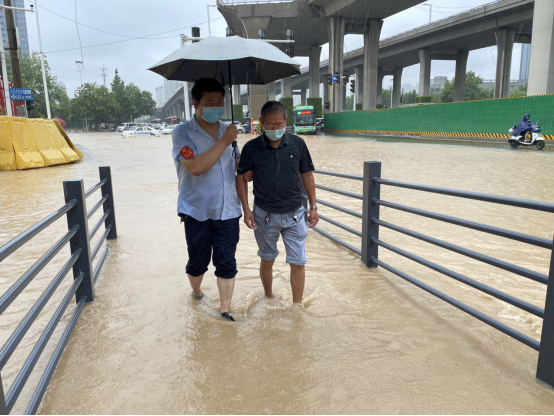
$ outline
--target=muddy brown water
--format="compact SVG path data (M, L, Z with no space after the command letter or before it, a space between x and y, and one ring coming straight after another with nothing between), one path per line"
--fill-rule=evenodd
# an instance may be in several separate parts
M176 214L177 187L169 136L147 139L122 139L118 133L70 135L87 157L72 165L26 171L0 172L0 246L63 204L62 180L84 177L86 189L98 181L98 166L108 165L112 167L118 232L96 287L96 301L85 307L39 409L43 414L266 413L554 413L554 389L535 379L537 352L382 269L367 269L356 255L312 231L307 240L308 260L304 308L293 308L283 245L275 266L275 300L265 300L258 274L259 261L253 234L243 224L237 254L239 270L232 307L237 323L218 320L218 293L212 266L203 280L204 301L192 301L184 269L187 259L183 228ZM386 178L550 202L554 202L554 154L543 152L522 152L496 148L380 142L373 138L324 134L305 138L317 169L362 175L363 161L382 161L382 176ZM554 222L552 214L383 186L382 199L552 239ZM382 207L381 219L547 274L550 251ZM543 308L546 286L386 229L381 229L381 239ZM538 340L543 322L538 318L381 248L380 259ZM64 218L0 264L0 288L2 293L68 229ZM5 341L70 254L66 247L0 318L0 345ZM67 277L1 373L6 392L70 284ZM41 359L12 413L22 413L47 362ZM362 182L316 175L318 183L360 194ZM361 201L318 190L317 197L361 212ZM359 230L362 221L322 206L319 212ZM359 248L359 238L322 221L321 228ZM48 359L73 310L72 303L44 354ZM242 136L238 144L244 144L250 136Z

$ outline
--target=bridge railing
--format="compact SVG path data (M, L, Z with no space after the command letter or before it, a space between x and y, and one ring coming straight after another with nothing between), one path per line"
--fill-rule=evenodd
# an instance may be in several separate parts
M368 267L382 267L407 281L532 348L538 351L537 377L554 387L554 260L553 241L505 229L381 200L380 193L380 185L405 188L424 192L428 192L547 212L554 213L554 204L508 197L396 181L381 178L381 162L364 162L364 176L352 175L316 170L315 173L359 181L363 181L363 195L357 194L319 185L316 188L363 201L362 214L319 199L317 203L362 219L362 230L358 231L320 214L319 219L330 223L361 238L361 249L357 248L316 227L313 229L362 257L361 261ZM488 233L551 250L551 259L548 276L544 274L452 244L442 240L381 220L379 214L381 206ZM446 249L538 282L547 285L545 305L543 309L449 269L382 241L379 237L379 227L384 227ZM449 296L380 260L378 254L379 247L384 248L492 296L543 319L541 341L539 342L516 330Z
M110 167L99 167L100 182L85 192L82 179L64 180L63 185L66 204L0 248L0 262L1 262L63 216L67 218L68 232L58 241L21 277L0 297L0 316L8 308L21 293L56 255L69 243L71 256L23 319L0 350L0 414L9 414L64 313L75 294L77 306L65 329L25 411L26 414L35 414L79 316L85 304L94 300L94 286L108 253L108 247L106 247L93 270L92 265L106 239L117 239L112 182ZM1 372L29 329L70 270L72 270L74 281L60 304L5 395L2 387ZM86 199L100 189L102 198L87 212ZM104 214L89 232L88 221L102 205ZM103 223L105 230L94 249L90 251L90 241L100 229Z

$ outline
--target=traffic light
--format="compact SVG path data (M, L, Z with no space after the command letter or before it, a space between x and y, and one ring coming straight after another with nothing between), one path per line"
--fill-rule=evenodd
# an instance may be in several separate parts
M266 39L266 29L259 29L258 32L258 39Z
M350 91L353 93L355 93L355 80L351 80L350 83L351 84L350 87Z
M330 103L329 102L325 102L324 106L326 110L327 108L327 111L330 107Z
M329 72L327 75L327 81L328 85L332 85L333 81L332 76Z
M400 99L400 103L403 103L403 95L401 95Z
M26 101L26 107L28 112L29 112L35 109L36 105L35 106L34 101L30 100L31 101Z
M294 57L294 43L292 42L286 44L286 52L290 57ZM290 29L289 28L286 32L287 40L294 40L294 30Z
M192 27L191 30L193 39L194 38L199 38L200 36L200 28L198 27ZM193 43L200 42L197 40L193 40Z
M226 29L226 35L227 37L234 36L234 28L228 27Z

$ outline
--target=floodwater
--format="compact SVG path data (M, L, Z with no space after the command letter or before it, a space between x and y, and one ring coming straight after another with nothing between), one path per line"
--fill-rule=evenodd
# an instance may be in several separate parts
M176 213L177 188L175 170L170 154L171 138L123 139L117 133L70 135L83 150L86 159L76 164L30 171L0 172L0 245L6 242L63 204L62 179L84 177L86 189L98 180L97 166L112 166L118 233L96 287L96 301L85 306L39 411L45 414L243 413L248 414L423 413L427 414L554 413L554 389L535 379L537 352L384 270L366 268L355 255L312 230L308 237L304 308L293 308L283 245L274 269L275 300L265 299L258 275L259 261L253 233L242 224L237 256L239 269L232 306L236 324L218 319L218 292L212 266L203 282L204 301L192 300L185 270L187 260L184 233ZM362 175L364 161L381 161L383 178L554 202L554 153L464 146L380 142L363 136L325 135L305 138L317 169ZM554 229L552 214L383 186L380 198L551 239ZM382 207L381 219L547 274L550 251ZM539 306L543 307L546 286L383 228L379 238ZM534 338L539 340L542 320L388 251L380 249L380 259ZM0 283L3 293L67 228L64 218L0 265ZM0 318L0 340L2 344L69 255L66 247ZM9 387L69 284L69 276L1 373L5 391ZM317 183L360 193L361 182L316 175ZM41 360L13 412L22 412L46 363ZM361 202L318 190L318 198L361 212ZM321 206L319 212L360 230L360 220ZM321 221L321 228L358 247L359 238ZM45 353L49 357L64 326L60 326ZM242 136L238 144L243 145L250 136Z

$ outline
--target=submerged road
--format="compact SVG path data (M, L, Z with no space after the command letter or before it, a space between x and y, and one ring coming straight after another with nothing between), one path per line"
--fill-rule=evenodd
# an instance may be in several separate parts
M534 378L538 353L382 269L367 269L357 256L312 231L307 240L306 290L303 309L293 308L283 245L275 266L275 300L265 300L258 274L259 261L253 233L242 224L237 256L239 270L232 307L237 323L217 319L218 293L212 266L204 277L204 301L192 300L184 269L187 261L183 228L176 214L177 186L174 165L170 155L171 138L123 139L119 133L71 134L71 139L84 150L85 159L75 164L29 171L2 172L0 183L0 246L63 204L62 179L84 177L86 189L98 180L97 166L110 165L112 170L118 233L96 287L96 302L86 305L50 385L40 410L42 414L284 413L442 413L554 413L554 390ZM361 175L363 161L381 161L383 178L553 202L554 153L464 146L380 142L367 137L325 135L305 137L317 169ZM550 214L395 188L382 188L382 199L552 239L554 220ZM547 274L550 251L382 207L381 219ZM545 286L383 228L379 238L543 308ZM539 340L542 320L382 249L380 259L534 338ZM7 289L67 227L63 220L40 235L29 248L19 251L0 265L0 286ZM26 289L19 304L0 317L0 345L4 342L52 277L50 273L65 260L66 252ZM1 375L6 392L59 300L53 298ZM316 175L316 183L361 194L361 182ZM361 202L318 190L318 198L361 212ZM320 213L360 230L360 220L322 206ZM359 248L359 239L322 221L321 228ZM19 401L25 404L33 387L32 379ZM252 136L241 136L240 147Z

